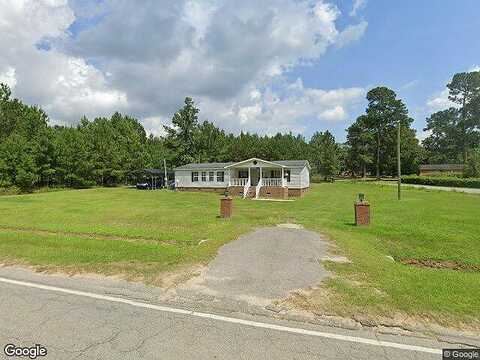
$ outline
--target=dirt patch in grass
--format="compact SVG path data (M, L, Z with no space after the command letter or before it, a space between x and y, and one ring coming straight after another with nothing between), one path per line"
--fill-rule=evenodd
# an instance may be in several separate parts
M318 320L330 326L354 329L358 329L362 327L376 327L381 333L394 334L443 334L463 336L476 338L480 330L480 319L471 319L467 322L456 321L450 317L431 316L430 314L414 315L399 311L393 311L389 308L379 309L375 312L366 310L353 304L344 303L342 297L329 287L322 285L292 292L288 298L276 301L272 304L278 312L312 314ZM348 281L353 287L366 287L365 283L354 281ZM371 292L381 297L386 295L376 288L370 288Z
M405 259L400 261L406 265L410 265L423 268L442 269L447 269L459 271L469 271L480 272L480 265L475 265L462 263L454 261L441 261L429 259Z
M161 240L150 239L141 237L131 237L103 234L91 233L73 232L59 231L43 230L31 228L27 228L11 227L0 226L0 231L4 231L20 233L27 233L41 235L68 236L73 236L83 238L95 239L102 240L120 240L132 242L138 242L154 244L175 245L176 243L175 241Z
M0 268L5 267L16 267L47 275L53 275L67 277L77 277L99 279L109 278L119 280L125 280L131 282L141 282L159 287L165 290L169 290L181 284L186 282L192 278L200 275L206 268L204 265L197 264L173 266L171 270L166 271L164 268L155 263L122 262L110 263L106 264L102 267L85 265L81 267L75 266L33 265L20 261L6 260L0 262Z

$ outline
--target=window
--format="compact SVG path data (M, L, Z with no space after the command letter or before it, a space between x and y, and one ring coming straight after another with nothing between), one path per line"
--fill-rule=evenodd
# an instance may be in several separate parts
M270 173L270 177L273 178L281 178L281 170L271 170Z
M198 182L198 172L192 172L191 175L191 181L194 182Z
M214 172L212 171L210 172L209 173L209 182L213 182L214 180Z
M201 172L201 180L202 182L206 182L206 175L207 177L206 172Z
M239 170L238 173L238 177L241 178L248 178L248 170Z
M217 182L224 182L224 172L222 171L218 171L216 175L217 177Z
M284 172L284 178L288 179L287 180L287 182L290 182L291 180L291 170L287 169L285 169Z

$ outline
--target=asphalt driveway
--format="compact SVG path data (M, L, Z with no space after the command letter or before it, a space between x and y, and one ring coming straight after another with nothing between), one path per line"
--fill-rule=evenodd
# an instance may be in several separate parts
M327 242L317 233L300 228L274 227L259 229L243 236L236 240L225 245L220 249L217 257L209 264L208 268L202 275L191 280L177 290L184 293L189 291L213 296L217 298L245 301L255 305L265 306L277 299L286 298L292 291L317 285L330 274L325 270L321 262L327 255Z

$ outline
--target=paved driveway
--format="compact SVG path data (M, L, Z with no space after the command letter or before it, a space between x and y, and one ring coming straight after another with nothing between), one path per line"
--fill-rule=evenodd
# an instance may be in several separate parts
M320 261L326 255L327 243L317 234L301 229L269 228L258 230L222 247L218 256L201 276L172 291L110 278L65 277L37 274L21 268L0 267L0 360L5 344L12 343L18 346L44 345L48 351L47 359L317 359L440 359L440 348L461 346L432 339L389 335L367 328L351 330L278 318L263 307L274 299L286 297L291 291L317 284L328 275ZM248 304L255 309L239 307L237 303Z
M185 295L189 292L201 293L223 299L229 299L249 302L253 305L266 306L275 299L286 298L291 291L317 285L330 274L322 266L321 261L327 254L327 242L316 233L302 229L278 227L259 229L223 246L215 260L210 263L206 272L181 286L178 292Z

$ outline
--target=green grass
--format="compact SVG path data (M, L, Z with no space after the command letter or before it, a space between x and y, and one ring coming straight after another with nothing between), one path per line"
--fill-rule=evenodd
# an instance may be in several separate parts
M372 315L407 314L443 322L452 320L473 323L480 312L480 273L412 267L399 263L403 259L431 259L441 261L453 261L474 266L480 264L480 195L410 189L405 189L402 201L396 201L396 187L365 183L338 182L313 185L307 196L292 202L269 202L234 199L234 218L225 220L218 217L219 196L214 194L155 191L139 191L123 188L105 188L0 197L0 259L4 262L19 262L43 267L111 274L120 272L140 276L148 281L161 271L173 269L176 265L204 263L212 259L221 245L256 227L291 221L327 235L353 263L346 265L328 265L338 276L328 281L327 286L334 295L334 302L320 305L347 317L359 312ZM359 192L365 193L372 206L372 226L359 228L353 225L353 202ZM393 256L397 261L393 264L386 255ZM199 240L208 240L200 245Z

